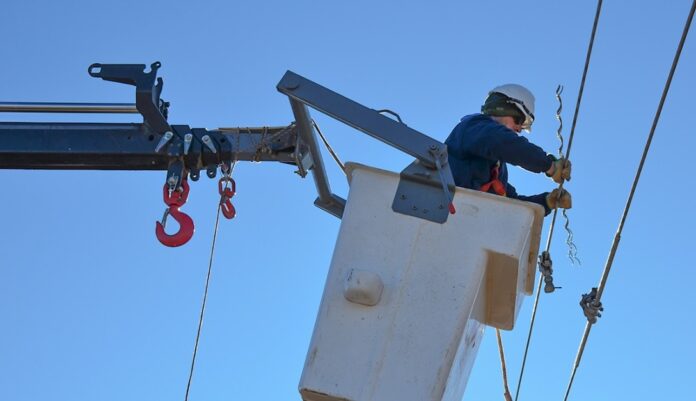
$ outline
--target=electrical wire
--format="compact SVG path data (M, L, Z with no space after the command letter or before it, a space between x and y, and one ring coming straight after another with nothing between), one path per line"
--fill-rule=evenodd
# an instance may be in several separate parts
M568 146L566 150L566 159L568 159L572 144L580 106L589 65L602 5L602 0L598 0L590 39L588 47L582 76L571 129ZM540 275L536 291L536 293L529 330L516 391L515 401L518 400L530 344L541 291L544 276ZM558 209L554 209L552 220L549 228L549 232L545 249L547 253L549 251ZM558 189L562 189L564 183L561 183Z
M696 0L694 0L675 54L671 68L660 99L659 103L642 155L623 213L607 259L593 303L600 306L600 300L608 278L619 243L622 231L629 212L630 208L654 134L657 125L682 51L696 8ZM564 400L567 401L572 387L573 382L583 354L593 324L589 320L586 324L582 339L577 353L571 375L565 395Z

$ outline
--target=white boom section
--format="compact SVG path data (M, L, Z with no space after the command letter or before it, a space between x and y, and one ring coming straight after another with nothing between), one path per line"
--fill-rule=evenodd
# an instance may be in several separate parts
M460 401L479 346L485 325L509 330L513 328L523 297L532 293L543 215L541 206L458 187L453 201L457 211L444 225L392 212L391 206L400 175L357 164L348 164L350 190L299 388L304 401Z

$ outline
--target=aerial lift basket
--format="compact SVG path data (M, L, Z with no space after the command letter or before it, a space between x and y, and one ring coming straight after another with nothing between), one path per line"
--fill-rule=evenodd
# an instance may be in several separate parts
M304 401L460 401L486 325L510 331L513 327L524 296L532 294L536 258L544 212L540 206L468 189L457 188L454 197L455 214L442 224L394 212L391 208L400 178L399 174L357 164L349 164L347 170L350 183L350 190L299 388Z

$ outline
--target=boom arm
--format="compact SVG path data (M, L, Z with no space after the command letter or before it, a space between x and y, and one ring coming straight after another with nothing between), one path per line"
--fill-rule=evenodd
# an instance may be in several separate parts
M136 104L102 104L0 103L0 112L98 112L119 113L138 112L143 118L143 123L54 123L0 122L0 169L150 170L168 170L167 183L177 189L188 174L195 182L204 168L210 178L215 177L219 164L235 161L277 161L297 166L299 174L304 177L308 171L312 171L319 196L315 205L340 218L346 201L331 191L307 105L411 155L418 159L402 173L402 180L393 205L395 211L442 223L447 220L447 210L442 211L444 202L449 202L454 185L448 164L446 145L288 70L276 87L289 98L295 122L285 127L223 128L212 130L171 124L167 121L169 104L160 99L164 80L155 76L161 63L157 62L145 73L146 65L128 64L92 64L87 71L92 77L136 86Z

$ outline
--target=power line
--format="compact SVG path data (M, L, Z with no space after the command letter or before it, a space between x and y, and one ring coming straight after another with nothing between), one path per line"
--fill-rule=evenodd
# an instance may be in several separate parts
M573 141L576 124L583 93L591 56L602 5L602 0L598 0L592 29L579 90L567 149L566 150L566 160L568 159ZM530 344L542 286L544 280L544 276L540 275L536 293L528 335L516 391L515 401L518 400ZM558 209L554 210L544 253L548 256L558 210ZM559 189L562 189L564 183L560 183Z
M696 0L694 0L689 14L666 82L661 97L643 152L620 222L615 236L598 286L592 303L595 308L601 307L600 299L604 290L619 243L621 235L644 165L654 134L659 119L683 48L696 8ZM589 336L594 321L588 318L583 335L576 357L564 399L567 401L572 387L573 382Z

